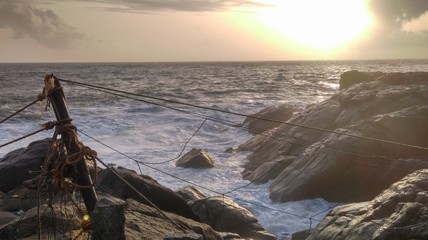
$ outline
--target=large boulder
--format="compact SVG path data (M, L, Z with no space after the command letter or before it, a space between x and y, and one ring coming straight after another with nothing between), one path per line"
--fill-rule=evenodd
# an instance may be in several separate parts
M377 77L383 74L381 73L374 73L360 72L356 70L351 70L341 74L339 82L340 86L340 90L345 89L355 84L362 83L360 82L372 81Z
M27 180L33 178L37 176L37 174L31 172L39 172L44 161L51 141L49 138L43 140L39 140L31 143L25 148L21 148L13 151L5 155L0 161L0 190L6 193L11 190L17 187Z
M270 186L271 198L278 201L288 201L311 197L321 197L330 201L346 202L351 201L363 201L374 198L381 191L407 174L419 169L428 168L427 156L425 151L398 145L353 137L348 135L341 135L331 134L320 142L313 145L287 168L282 171L275 179ZM428 106L415 106L392 113L377 116L357 123L348 127L344 133L378 139L399 139L410 144L421 144L428 133L420 129L428 129Z
M335 208L327 215L310 235L309 240L351 240L364 239L368 240L383 239L428 239L428 169L423 169L415 172L405 177L391 186L371 201L340 206Z
M145 175L138 175L135 171L120 167L114 169L118 174L135 188L151 202L161 209L161 210L170 212L198 221L199 219L197 215L192 210L188 204L180 196L170 189L162 186L157 181L150 177ZM139 202L149 205L151 204L130 188L127 184L122 181L113 173L109 169L104 169L98 174L97 189L108 193L122 199L126 199L131 198Z
M361 81L357 84L352 84L325 101L307 108L284 124L266 134L257 135L239 147L238 150L249 150L253 152L248 158L243 175L250 176L266 163L273 163L287 156L294 156L295 160L282 166L281 173L275 177L270 187L271 198L279 202L320 197L333 201L366 201L371 199L388 186L413 171L428 167L428 156L425 149L428 145L426 138L428 134L428 73L421 73L410 73L374 74L379 77L374 80ZM404 145L413 145L421 147L413 147ZM397 142L402 144L390 143Z
M277 127L283 122L287 121L292 118L293 114L295 111L294 107L287 104L281 104L283 105L269 107L249 116L244 120L243 125L247 125L249 133L253 135L256 135Z
M181 189L178 192L191 206L195 213L197 213L201 220L211 226L214 230L222 232L231 232L239 234L241 237L253 239L263 239L267 240L272 239L276 239L274 235L267 233L263 227L259 224L257 219L251 212L235 203L235 202L226 196L208 197L193 187L189 186Z

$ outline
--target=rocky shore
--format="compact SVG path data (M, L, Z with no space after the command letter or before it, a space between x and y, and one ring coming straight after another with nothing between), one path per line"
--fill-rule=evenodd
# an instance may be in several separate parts
M428 72L396 73L366 73L355 71L343 73L340 80L340 91L324 102L307 107L301 112L296 114L286 123L259 134L240 146L238 150L251 152L242 177L257 183L270 182L270 197L275 201L282 202L320 197L329 201L343 203L362 202L338 207L332 210L312 234L310 239L428 239L427 229L428 191L428 178L426 170L428 166ZM265 111L255 115L261 119L269 116L269 112ZM308 236L311 231L307 231L303 236Z
M270 183L270 196L272 200L282 202L314 198L322 198L340 205L332 209L317 227L295 235L292 239L428 239L428 108L428 73L366 73L351 71L341 75L340 90L326 101L299 110L287 105L271 107L253 115L244 121L253 138L239 146L238 151L251 151L242 177L255 183ZM107 207L113 217L93 222L93 226L103 223L105 231L100 239L276 239L273 235L267 233L250 212L226 197L207 197L195 188L190 186L175 192L161 185L154 179L124 168L119 167L113 169L148 199L143 199L107 169L99 169L96 189L100 202L99 209ZM0 160L0 239L38 239L38 229L42 229L41 239L73 239L80 234L87 239L91 233L85 230L84 217L79 192L63 189L54 194L47 184L39 186L40 167L45 159L50 140L44 139L32 143L27 147L10 152ZM122 236L113 236L116 232L109 232L109 226L115 222L123 222ZM201 166L200 162L187 159L176 166ZM204 167L216 167L208 157ZM154 203L162 212L150 206L147 200ZM196 154L187 155L204 156L201 150ZM267 119L275 119L269 125ZM119 207L110 209L109 204Z
M266 232L251 213L228 198L218 198L205 196L197 190L189 187L175 192L161 185L151 177L137 174L135 171L119 167L113 170L148 199L143 198L123 182L108 169L98 169L96 190L99 200L93 213L92 232L84 231L84 207L78 190L64 188L57 192L49 187L49 182L43 183L39 190L39 181L38 177L50 143L50 138L31 143L25 148L18 149L9 153L0 160L0 239L38 239L38 231L40 222L41 239L73 239L81 233L80 239L87 239L89 235L94 239L243 239L276 239L273 235ZM115 225L123 225L119 230L110 230ZM103 229L101 233L94 233L94 228ZM150 202L156 205L157 209L151 206ZM105 211L101 215L96 213Z

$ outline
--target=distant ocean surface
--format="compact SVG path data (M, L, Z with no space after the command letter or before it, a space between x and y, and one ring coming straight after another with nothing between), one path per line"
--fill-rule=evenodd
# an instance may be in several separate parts
M212 190L197 188L208 195L226 194L254 214L266 230L276 235L279 239L286 238L294 232L315 227L332 205L322 199L310 199L302 201L285 203L272 203L268 196L268 184L254 185L241 179L242 166L248 153L224 153L225 149L231 147L235 148L251 137L245 128L233 126L243 122L244 117L150 99L138 98L155 102L156 105L118 96L68 83L62 83L71 117L79 130L130 157L126 157L82 134L78 135L81 141L98 152L98 156L105 161L139 171L134 159L148 164L140 166L143 173L154 178L162 184L174 190L187 185L191 182ZM428 60L379 60L375 61L326 61L240 62L164 63L52 63L0 64L0 120L36 99L44 85L43 81L45 74L52 73L59 78L102 86L140 94L250 115L269 106L286 103L302 108L309 104L320 102L338 91L340 74L349 70L395 72L428 71ZM0 144L37 130L40 124L56 119L52 109L43 110L45 102L29 109L0 125ZM192 148L201 148L213 157L216 167L208 170L176 168L175 161L167 161L176 158L193 134L195 135L186 146L184 154ZM32 141L52 136L52 129L0 149L0 158L12 150L26 146ZM205 119L208 119L197 133L195 133Z

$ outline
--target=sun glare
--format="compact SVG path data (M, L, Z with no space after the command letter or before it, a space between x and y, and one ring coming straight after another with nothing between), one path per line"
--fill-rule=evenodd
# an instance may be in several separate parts
M283 1L270 1L271 7L258 11L258 17L266 27L270 28L281 36L294 41L305 46L326 49L337 47L358 36L364 32L372 21L365 6L365 0L285 0Z

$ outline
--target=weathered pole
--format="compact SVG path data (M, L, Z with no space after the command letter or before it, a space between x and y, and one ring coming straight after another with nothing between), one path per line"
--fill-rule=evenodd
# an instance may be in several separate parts
M57 78L52 74L45 76L45 92L50 95L47 96L51 102L57 121L61 121L60 126L70 125L72 120L70 118L65 100L65 96L62 88ZM61 138L65 145L68 155L81 152L82 150L82 144L78 140L76 132L72 133L69 131L62 131L61 134ZM76 163L76 169L77 175L75 180L78 185L85 186L92 186L93 183L87 166L84 158L83 157ZM97 201L97 196L94 187L88 187L80 189L82 197L84 201L87 212L91 214L94 209L95 205Z

